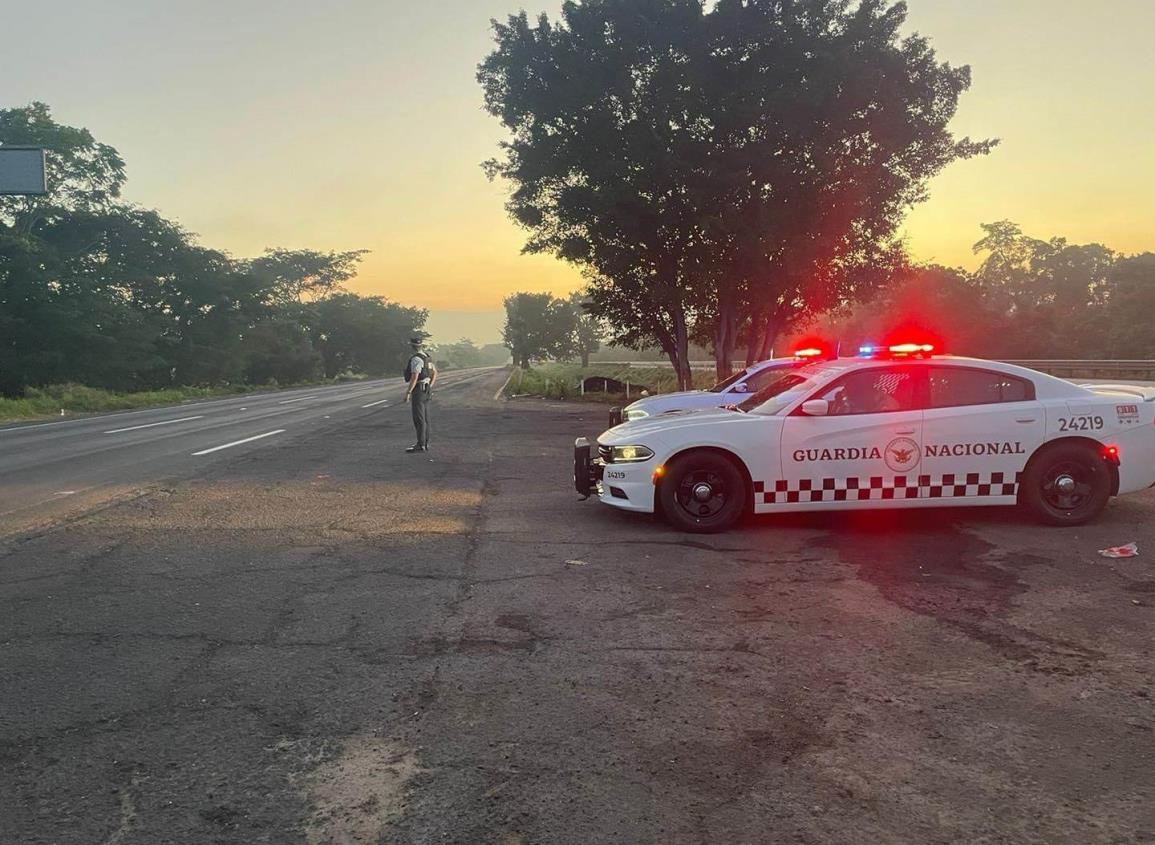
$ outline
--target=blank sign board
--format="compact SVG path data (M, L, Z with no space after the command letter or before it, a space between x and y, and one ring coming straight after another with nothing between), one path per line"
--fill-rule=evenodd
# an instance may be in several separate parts
M44 150L40 148L9 146L0 146L0 195L38 195L47 193Z

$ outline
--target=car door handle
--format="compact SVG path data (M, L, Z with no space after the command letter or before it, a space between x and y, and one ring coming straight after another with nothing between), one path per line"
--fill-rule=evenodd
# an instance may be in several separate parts
M1016 418L1016 423L1027 424L1036 422L1037 418L1031 417L1033 418Z
M900 435L911 435L915 433L916 429L912 428L907 428L903 429L897 429L896 433Z

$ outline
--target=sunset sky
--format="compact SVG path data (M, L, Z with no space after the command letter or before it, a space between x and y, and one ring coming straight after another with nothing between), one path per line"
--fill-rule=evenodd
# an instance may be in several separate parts
M487 183L479 164L495 154L502 130L483 110L474 68L490 47L488 20L519 10L518 0L334 0L325 4L300 0L117 0L113 3L45 4L0 0L5 43L0 75L0 108L45 100L62 123L84 126L121 151L129 166L128 200L158 209L200 235L205 243L245 257L278 246L371 250L353 289L432 309L435 340L498 340L502 297L516 290L567 292L581 284L576 271L549 258L520 256L523 234L504 216L504 185ZM1155 54L1150 43L1155 17L1153 0L909 0L909 27L931 37L942 60L972 66L974 82L953 125L957 134L1003 139L991 157L954 165L931 185L931 200L911 213L906 228L911 253L918 259L973 266L979 223L1010 218L1034 236L1100 242L1127 253L1155 248ZM527 10L555 12L560 0L540 0Z

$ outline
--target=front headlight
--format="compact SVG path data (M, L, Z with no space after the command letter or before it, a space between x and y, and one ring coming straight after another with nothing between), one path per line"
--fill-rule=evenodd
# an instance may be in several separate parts
M644 462L654 456L654 452L645 446L635 445L628 445L626 446L616 446L612 447L612 463Z
M634 409L626 408L623 415L626 421L631 421L645 418L650 416L649 412L648 412L643 409Z

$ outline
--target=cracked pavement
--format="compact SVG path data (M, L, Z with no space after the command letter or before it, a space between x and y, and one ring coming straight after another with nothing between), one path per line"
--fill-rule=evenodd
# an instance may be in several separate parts
M502 378L494 375L435 404L434 451L427 457L400 453L412 437L404 407L337 420L301 439L271 445L46 530L0 542L0 841L62 845L153 845L157 843L956 843L1122 843L1155 842L1155 570L1149 558L1103 561L1095 550L1133 540L1155 554L1155 494L1116 501L1098 523L1072 531L1041 528L1006 510L814 515L755 519L727 536L683 536L655 520L576 501L568 476L571 439L600 431L602 406L489 399Z

